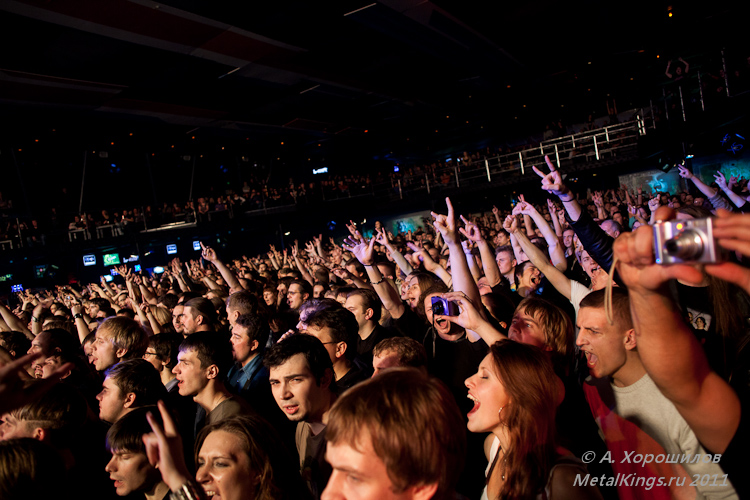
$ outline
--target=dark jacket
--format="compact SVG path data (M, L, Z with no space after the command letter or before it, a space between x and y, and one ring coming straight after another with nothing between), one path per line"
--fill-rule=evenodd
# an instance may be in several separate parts
M582 244L584 248L594 260L598 264L608 273L612 265L613 257L613 249L614 239L603 230L599 226L591 217L586 210L582 210L578 221L572 221L568 213L565 213L565 217L571 227L575 232Z

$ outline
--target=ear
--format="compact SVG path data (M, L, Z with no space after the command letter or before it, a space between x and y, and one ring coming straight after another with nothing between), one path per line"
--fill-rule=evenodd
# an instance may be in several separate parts
M128 353L128 349L126 348L118 348L116 351L116 358L117 356L118 360L124 358L124 356Z
M250 345L251 352L254 351L258 350L258 349L260 346L259 342L257 340L253 340L251 344Z
M335 352L336 358L340 358L343 357L347 349L347 343L345 342L339 342L336 346L336 350Z
M625 334L624 340L625 346L627 350L634 350L637 346L636 335L634 329L629 329Z
M205 320L204 316L200 315L199 314L196 318L196 324L201 325L205 324Z
M130 392L132 393L127 393L123 405L124 408L132 408L135 403L136 397L135 393Z
M366 320L368 320L373 316L374 312L372 308L368 308L365 312L365 314L364 316Z
M436 492L438 488L438 483L431 483L431 484L415 486L408 488L406 492L411 500L428 500L432 499Z
M217 365L213 364L206 369L206 375L208 379L215 379L218 377L219 373L219 369Z
M40 427L35 427L30 434L30 437L39 441L46 441L44 440L49 437L45 429Z

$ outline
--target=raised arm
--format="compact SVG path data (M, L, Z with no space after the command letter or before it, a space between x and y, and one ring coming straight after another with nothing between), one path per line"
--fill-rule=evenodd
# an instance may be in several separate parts
M22 332L28 339L32 340L36 337L11 310L2 302L0 302L0 315L5 323L13 330ZM35 321L32 315L32 323L36 324L39 320Z
M230 286L230 294L238 291L242 291L243 289L238 280L234 272L231 271L218 257L214 249L204 245L201 241L202 256L205 260L212 263L220 273L225 281Z
M632 316L637 337L639 355L646 370L662 393L672 402L705 447L713 453L723 453L738 428L740 417L740 402L733 389L717 374L711 371L702 347L689 327L684 323L679 309L672 299L668 286L668 280L677 279L689 283L700 283L704 277L697 268L686 265L659 266L654 264L653 245L653 228L642 227L631 233L624 233L616 240L615 251L619 276L628 288ZM729 214L723 211L714 232L721 245L730 250L740 249L750 255L746 234L750 226L750 216ZM706 266L706 271L750 290L750 270L730 263ZM658 220L664 220L675 215L669 208L659 208Z
M521 259L522 249L515 234L518 228L518 218L514 215L510 215L505 218L503 224L503 228L508 232L514 254L514 257L517 263L519 264L525 261L522 257Z
M733 191L725 178L724 174L719 171L714 176L718 185L726 196L728 197L737 208L744 206L747 200Z
M549 248L549 252L552 263L557 269L564 272L567 268L567 263L562 246L559 241L558 237L553 233L552 229L542 215L536 209L533 205L524 201L516 205L517 209L526 216L532 217L536 225L540 230Z
M558 197L563 204L563 206L571 221L575 222L580 218L582 210L580 205L576 199L574 194L562 181L561 174L546 154L545 161L550 171L548 174L545 174L535 166L532 167L534 171L541 179L541 188L546 191Z
M554 227L555 234L559 239L563 238L563 234L564 232L557 213L557 209L554 203L551 199L547 199L548 210Z
M426 249L411 242L407 242L408 246L414 253L414 258L421 260L424 265L425 270L433 273L439 277L449 288L452 286L452 277L447 270L434 260Z
M712 198L717 194L717 190L709 186L704 183L696 176L691 172L683 165L678 165L678 170L680 177L690 180L707 198Z
M394 319L400 318L405 313L405 307L398 293L382 275L379 269L374 264L374 238L367 243L356 228L352 236L346 239L343 246L347 250L351 252L366 269L371 284L381 301Z
M445 319L462 327L468 331L474 331L487 345L491 345L500 340L507 339L507 336L497 330L483 317L478 308L463 292L451 292L442 294L442 297L449 300L457 303L459 307L459 316L444 316L436 315L436 318Z
M377 242L383 244L391 254L391 256L396 264L405 275L409 275L413 270L412 266L410 265L396 247L392 245L385 229L377 230L376 238Z
M472 276L461 245L456 225L456 220L454 210L450 198L446 198L446 202L448 211L447 215L432 213L434 219L434 226L441 234L449 249L454 291L459 292L463 292L470 301L476 304L481 303L481 297L477 285ZM479 334L474 334L474 339L471 334L469 338L473 343L479 339Z
M292 245L292 255L298 270L306 281L312 285L314 285L314 277L310 274L309 269L305 263L299 258L299 249L297 241Z
M571 297L571 282L564 274L551 264L547 255L546 255L527 238L525 234L516 227L515 234L518 242L529 259L560 293L568 299ZM522 205L517 204L516 209Z
M461 217L465 224L465 228L459 228L459 231L469 240L474 242L479 249L482 263L482 268L489 285L492 287L500 283L502 279L495 257L493 250L488 243L482 236L481 232L477 226Z

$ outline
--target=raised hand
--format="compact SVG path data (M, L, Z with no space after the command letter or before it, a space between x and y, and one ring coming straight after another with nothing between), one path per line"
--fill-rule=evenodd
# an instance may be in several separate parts
M214 249L210 247L204 245L203 242L199 242L202 250L201 255L204 260L214 263L218 258Z
M554 203L551 199L547 199L547 206L551 217L552 217L556 216L557 212L557 208Z
M456 226L454 210L450 198L446 198L446 202L448 210L447 215L438 214L432 211L431 214L434 219L433 225L441 234L445 242L449 245L458 243L458 238L456 232Z
M535 166L532 167L533 171L541 178L541 188L546 191L557 196L565 196L570 192L563 182L560 173L546 154L545 157L545 161L550 171L547 175Z
M648 201L648 205L649 209L652 213L654 212L659 208L660 204L660 198L657 193L657 195L656 196Z
M385 229L378 229L377 231L376 229L376 234L375 238L377 242L387 247L391 245L386 232Z
M693 178L695 176L683 165L679 165L677 166L680 177L685 178L689 180Z
M475 331L479 328L481 324L486 322L482 317L477 308L467 296L464 292L452 292L441 294L441 297L454 302L459 306L459 316L450 316L436 315L434 319L444 319L456 324L468 330Z
M593 200L595 206L598 207L603 207L604 202L603 201L603 196L601 192L599 191L595 191L592 196L592 202Z
M482 234L477 225L469 221L462 216L460 216L461 220L465 223L465 228L459 228L458 231L465 237L469 240L473 242L477 243L483 240Z
M718 170L714 177L718 186L723 190L728 190L729 188L727 184L727 181L723 173L719 171Z
M150 464L159 470L165 483L169 486L172 491L176 491L189 480L190 475L184 460L182 441L175 425L163 401L159 401L158 406L163 426L149 411L147 418L153 432L143 436L143 441Z
M363 240L363 239L357 228L357 226L355 222L351 220L350 219L350 223L345 225L347 226L346 227L350 233L352 238L354 238L358 240L359 241Z
M653 248L653 228L649 226L642 226L632 232L626 232L621 234L614 243L614 255L617 260L617 270L624 285L645 294L656 292L670 279L679 279L687 283L698 284L703 280L703 275L698 269L689 265L656 265ZM674 217L674 211L664 206L656 214L656 220L668 220Z
M354 227L352 236L344 240L343 247L344 249L349 251L364 265L369 266L373 264L374 260L374 248L375 238L372 238L368 243Z
M346 280L350 280L351 278L351 273L345 269L343 268L334 268L333 271L334 275L341 279Z
M518 226L518 220L516 215L508 215L505 219L503 223L503 228L510 234L516 231Z
M718 217L713 220L714 228L714 237L718 239L719 245L728 250L738 252L746 257L750 256L750 215L732 213L720 208L717 212ZM705 265L705 271L714 276L737 285L750 294L750 268L729 262Z

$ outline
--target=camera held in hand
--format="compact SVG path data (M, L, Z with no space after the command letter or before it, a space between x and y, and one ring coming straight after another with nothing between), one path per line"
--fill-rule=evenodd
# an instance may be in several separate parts
M459 310L458 305L454 302L437 296L433 296L431 300L432 304L432 309L433 315L452 316L459 316Z
M711 263L723 261L726 256L713 235L713 218L700 219L675 220L657 223L653 226L654 236L654 251L656 264L664 265L686 263Z

